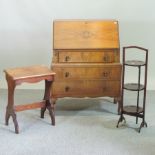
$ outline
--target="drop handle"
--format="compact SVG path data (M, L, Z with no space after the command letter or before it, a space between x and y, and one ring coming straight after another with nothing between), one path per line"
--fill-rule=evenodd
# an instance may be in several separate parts
M106 78L110 76L110 72L103 72L102 74L104 78Z
M65 60L67 63L70 59L70 57L68 56L67 57L66 55Z
M69 77L69 72L65 72L65 77Z
M70 88L71 87L66 86L65 89L66 92L68 92Z
M109 62L109 56L104 56L103 59L104 62Z

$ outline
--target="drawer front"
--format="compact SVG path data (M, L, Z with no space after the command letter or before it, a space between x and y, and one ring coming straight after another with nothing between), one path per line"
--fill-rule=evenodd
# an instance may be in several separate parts
M120 81L112 81L94 80L78 80L76 81L56 81L53 83L52 90L52 96L60 97L69 96L82 96L80 97L89 96L119 96L120 94Z
M91 62L89 63L93 62L93 63L97 62L108 63L119 62L119 51L117 50L101 50L95 51L85 50L81 51L83 50L76 51L78 50L66 51L62 50L60 51L59 52L59 56L58 61L61 62L66 62L64 63L71 62Z
M52 70L56 73L55 77L55 81L62 80L62 79L65 80L88 79L94 79L111 80L120 80L121 76L121 65L99 65L99 64L88 66L90 65L85 64L85 65L66 65L53 65Z

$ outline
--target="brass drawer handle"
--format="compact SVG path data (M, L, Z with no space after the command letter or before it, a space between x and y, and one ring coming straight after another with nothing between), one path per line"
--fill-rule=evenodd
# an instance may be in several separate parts
M106 78L110 76L110 72L103 72L103 77Z
M109 62L110 59L109 56L104 56L103 59L104 62Z
M66 55L65 60L67 63L70 59L70 57L68 56L67 57Z
M65 75L65 77L69 77L69 72L66 72Z
M66 86L65 89L66 92L68 92L70 88L71 87Z

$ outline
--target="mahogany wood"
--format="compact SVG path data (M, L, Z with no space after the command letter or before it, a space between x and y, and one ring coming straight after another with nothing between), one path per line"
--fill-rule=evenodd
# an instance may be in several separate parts
M41 108L45 106L45 101L40 101L42 102L28 103L21 105L16 105L14 106L14 110L17 112L31 109Z
M123 64L122 83L121 100L121 105L120 109L121 109L120 117L118 121L117 126L118 127L120 122L125 121L125 119L123 115L125 114L136 117L136 125L138 122L138 118L142 118L142 121L140 126L138 130L139 134L140 132L142 127L146 126L147 128L147 124L145 120L145 112L146 96L147 78L148 60L148 49L143 48L138 46L126 46L128 47L123 47ZM138 69L138 78L137 76L138 82L136 83L125 83L125 70L126 66L135 67L139 68ZM133 91L137 91L137 104L135 105L124 105L124 90ZM145 60L144 61L138 60L127 60L126 55L127 49L138 49L139 52L143 52L145 56ZM141 83L141 70L143 66L144 68L144 81L142 85ZM141 106L140 103L140 91L143 91L143 100Z
M28 67L16 68L4 70L5 73L8 86L8 104L6 109L5 124L8 125L10 116L14 119L13 120L15 128L15 133L19 133L19 128L15 112L32 109L37 108L41 108L41 119L42 117L43 119L45 110L48 108L51 119L52 125L55 125L54 108L53 102L52 104L51 101L51 97L50 90L53 80L54 82L54 75L56 74L45 66L39 65L37 66L32 66ZM21 105L14 105L14 92L16 85L22 84L23 82L34 83L41 81L41 80L45 80L45 92L43 100L40 102L33 103L29 104Z
M90 20L72 21L74 20L66 21L60 21L60 20L54 22L54 49L100 49L119 48L119 44L118 27L118 22L114 20L99 20L94 21Z

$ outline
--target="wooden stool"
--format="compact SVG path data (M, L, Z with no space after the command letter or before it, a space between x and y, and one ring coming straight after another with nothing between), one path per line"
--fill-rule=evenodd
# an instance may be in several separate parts
M8 86L8 104L6 109L5 124L8 125L9 120L10 116L12 116L15 128L15 133L19 133L19 129L18 124L16 117L16 113L15 112L32 109L39 108L41 108L41 118L44 118L44 113L46 109L48 109L50 114L51 120L52 125L55 125L54 106L52 102L51 104L51 93L50 93L52 82L54 81L54 77L55 73L51 71L51 70L44 66L40 65L41 66L34 66L18 68L4 70L5 73ZM16 85L19 85L23 83L23 82L32 83L36 83L42 81L40 80L45 80L45 91L43 100L40 102L33 103L22 105L18 105L14 106L14 92Z

